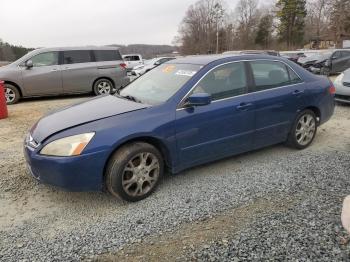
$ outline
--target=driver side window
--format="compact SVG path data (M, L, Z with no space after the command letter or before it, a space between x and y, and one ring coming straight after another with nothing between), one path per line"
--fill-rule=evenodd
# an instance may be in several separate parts
M58 52L45 52L47 53L42 53L35 56L31 58L31 59L33 63L33 67L50 66L54 65L58 65Z
M243 62L236 62L224 65L223 65L211 71L198 83L193 92L194 93L207 93L211 95L213 101L223 99L240 95L245 94L247 89L247 83L245 69Z

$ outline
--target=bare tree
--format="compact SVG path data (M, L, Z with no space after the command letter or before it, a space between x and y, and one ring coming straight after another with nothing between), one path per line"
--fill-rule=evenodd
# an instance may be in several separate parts
M342 39L345 37L350 37L350 16L349 12L350 8L350 0L331 0L331 17L330 26L332 33L333 31L333 36L338 47L341 47L342 43Z
M186 13L179 30L179 39L182 45L182 52L185 54L194 54L213 53L216 48L217 42L217 32L219 32L219 37L222 33L222 29L219 25L219 12L222 13L222 18L225 18L225 12L224 3L219 0L201 0L190 6ZM223 43L221 41L218 50L222 50Z
M237 5L235 14L238 18L237 38L239 38L240 48L243 49L248 49L254 47L255 43L254 44L255 37L260 15L258 9L258 0L240 0Z

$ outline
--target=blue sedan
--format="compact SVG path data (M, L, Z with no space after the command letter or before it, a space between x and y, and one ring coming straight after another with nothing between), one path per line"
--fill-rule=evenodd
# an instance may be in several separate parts
M158 67L131 83L119 93L95 98L55 112L42 118L34 125L25 139L24 148L25 157L32 175L38 180L72 191L97 191L106 189L113 195L128 201L138 201L150 195L155 189L165 170L176 173L191 167L241 153L280 143L285 143L297 149L304 149L311 144L316 134L317 127L330 119L334 111L334 87L327 78L314 75L287 59L262 55L242 55L240 56L196 56L173 60Z

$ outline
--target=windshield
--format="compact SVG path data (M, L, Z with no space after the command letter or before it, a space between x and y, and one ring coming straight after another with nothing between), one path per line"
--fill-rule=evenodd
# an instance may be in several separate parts
M133 98L133 100L152 105L155 105L163 103L176 93L200 68L200 65L182 64L163 64L137 79L131 83L121 91L119 95L124 97Z

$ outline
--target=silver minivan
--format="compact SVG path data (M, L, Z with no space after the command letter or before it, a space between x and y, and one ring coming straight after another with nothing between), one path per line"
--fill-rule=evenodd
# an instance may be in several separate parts
M75 94L92 92L97 95L112 93L128 84L129 78L127 77L126 66L118 49L113 47L71 47L67 48L43 48L32 51L16 61L6 66L0 68L0 80L5 81L5 92L7 104L13 104L23 97L48 96L66 94Z

